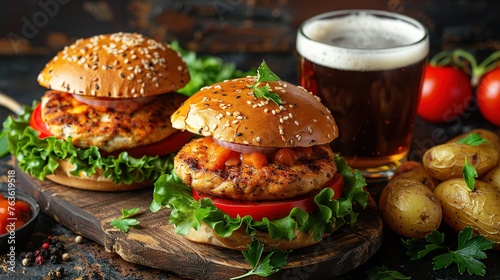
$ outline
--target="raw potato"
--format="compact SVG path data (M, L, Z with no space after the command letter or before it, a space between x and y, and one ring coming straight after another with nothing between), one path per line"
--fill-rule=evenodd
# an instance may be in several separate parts
M428 187L421 183L415 180L403 178L394 178L385 186L381 194L379 202L379 208L383 219L390 228L400 235L411 238L423 238L439 227L442 219L442 211L439 201Z
M414 161L406 161L401 164L395 172L393 178L401 178L412 179L417 181L427 186L430 190L434 190L435 188L440 182L428 174L424 167L420 162Z
M479 176L483 175L497 165L499 158L499 153L491 144L486 143L476 146L467 145L453 142L454 143L447 143L435 146L425 152L422 160L424 166L429 174L433 177L441 181L444 181L453 178L461 178L463 175L462 170L465 163L465 158L467 158L468 163L474 166Z
M500 243L500 191L498 187L492 185L482 181L476 180L475 186L474 190L470 190L463 179L458 178L448 180L438 185L434 191L435 195L441 202L443 210L443 221L457 232L462 230L465 226L471 226L475 232L497 243L496 248Z

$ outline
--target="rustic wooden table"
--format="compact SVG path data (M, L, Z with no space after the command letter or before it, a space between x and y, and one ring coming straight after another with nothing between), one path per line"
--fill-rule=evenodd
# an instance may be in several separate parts
M50 271L60 266L64 267L66 279L182 279L173 273L126 262L115 254L107 252L98 244L86 238L80 245L75 242L76 234L56 221L43 214L39 218L37 226L31 240L16 249L20 251L38 248L43 240L49 235L55 236L64 241L66 245L66 252L70 253L71 259L58 265L48 263L26 267L22 266L18 260L14 273L7 273L7 255L0 256L0 279L42 279ZM378 252L365 263L340 277L345 280L366 278L365 272L371 268L384 265L391 269L397 270L413 279L494 279L500 275L500 252L494 251L487 251L488 258L484 261L487 273L485 278L459 274L457 267L453 265L448 268L436 271L432 271L432 262L430 258L411 262L400 243L400 237L385 228L384 233L384 241ZM32 100L39 98L45 90L36 83L36 75L50 57L42 56L17 56L0 58L0 89L23 104L31 104ZM418 160L425 149L442 141L442 136L451 137L473 128L480 127L499 130L487 124L476 111L472 111L469 117L456 120L451 123L440 125L434 125L418 119L415 129L413 149L410 158ZM293 54L259 54L258 57L240 54L224 55L225 60L236 62L239 68L254 67L264 58L282 78L294 82L295 78L295 64ZM7 171L13 169L13 163L9 156L0 159L0 186L5 188ZM369 186L372 196L376 199L384 183ZM0 108L0 120L3 121L9 113L6 109ZM455 235L446 228L442 228L444 232L451 236ZM307 273L302 273L298 278L303 279L307 278Z

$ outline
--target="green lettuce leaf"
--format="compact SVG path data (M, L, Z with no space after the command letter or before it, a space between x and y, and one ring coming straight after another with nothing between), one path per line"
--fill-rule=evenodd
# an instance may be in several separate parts
M245 72L237 69L235 63L224 62L222 58L216 56L206 55L198 55L196 52L187 50L182 48L177 40L170 43L170 47L174 50L180 53L189 70L190 76L190 81L182 88L176 91L185 95L190 96L197 92L204 86L213 84L220 81L252 75L256 75L256 69L251 69Z
M313 232L314 240L320 240L325 233L330 233L346 224L354 224L357 220L357 214L354 209L354 205L358 205L363 209L367 207L368 192L364 190L365 180L357 170L353 171L342 157L336 155L335 159L338 168L338 172L344 176L344 192L338 200L331 200L333 193L332 189L327 188L322 190L316 195L314 200L318 206L318 210L308 213L299 208L293 208L287 216L279 219L271 220L265 218L261 221L256 221L250 216L232 218L217 208L209 198L203 198L197 201L193 198L191 189L183 183L173 170L170 174L163 174L155 183L150 210L156 212L164 208L171 208L169 223L175 225L175 232L181 235L186 235L192 227L197 231L203 222L209 225L220 236L225 237L230 236L233 231L243 227L248 235L253 236L259 230L268 232L271 238L276 239L293 240L297 229L306 233Z
M91 175L95 173L97 168L102 169L106 178L110 178L117 184L122 183L129 184L133 182L154 181L165 173L170 173L173 168L173 154L162 156L144 156L140 158L130 157L127 152L123 152L116 156L103 157L96 146L85 149L75 147L72 143L70 138L66 141L53 136L42 139L38 138L38 132L29 126L30 117L36 103L32 107L24 105L24 112L16 117L10 116L4 121L1 135L7 138L8 150L17 160L19 168L23 171L40 180L44 180L47 175L54 173L58 166L58 160L66 159L75 166L71 174L77 176L81 174Z

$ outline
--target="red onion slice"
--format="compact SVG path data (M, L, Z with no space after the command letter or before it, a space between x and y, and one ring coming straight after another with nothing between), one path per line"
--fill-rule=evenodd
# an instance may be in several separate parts
M102 107L111 108L118 112L130 113L136 111L144 105L152 101L157 96L153 96L134 98L108 98L92 97L84 96L73 94L73 97L79 101L88 105L96 107Z
M220 140L214 138L214 143L215 141L218 145L231 150L242 153L251 153L256 152L261 153L265 155L269 155L279 150L279 148L271 147L259 147L247 145L232 143L226 141Z

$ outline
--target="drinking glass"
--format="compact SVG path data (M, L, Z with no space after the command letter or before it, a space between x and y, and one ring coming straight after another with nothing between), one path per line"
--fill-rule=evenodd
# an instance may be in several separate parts
M339 128L339 137L332 142L332 149L345 158L351 167L359 169L366 178L388 178L407 156L410 148L419 98L429 51L429 35L426 27L416 20L405 15L379 10L340 10L317 15L303 22L298 30L296 43L299 84L320 97L325 106L330 109Z

